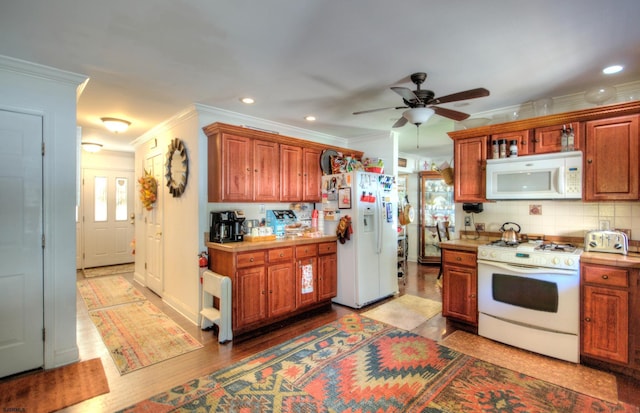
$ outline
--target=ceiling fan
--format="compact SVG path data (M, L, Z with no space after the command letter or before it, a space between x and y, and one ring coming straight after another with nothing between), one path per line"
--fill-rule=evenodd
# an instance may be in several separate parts
M489 96L490 92L486 89L482 88L478 88L460 92L436 98L434 92L430 90L421 89L421 84L427 79L427 74L422 72L411 74L410 79L416 86L416 90L413 91L405 87L391 87L391 90L397 93L403 98L404 106L398 106L360 111L352 113L355 115L391 109L409 109L404 112L402 117L393 125L393 128L402 127L408 122L418 126L427 121L434 113L453 120L460 121L469 117L471 115L461 112L436 106L434 105L464 100L482 97Z

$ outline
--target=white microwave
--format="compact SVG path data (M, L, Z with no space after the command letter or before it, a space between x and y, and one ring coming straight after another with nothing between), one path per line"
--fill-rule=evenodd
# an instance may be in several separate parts
M486 198L490 200L504 200L527 199L534 200L557 199L582 199L582 189L583 164L581 151L565 152L525 156L513 158L491 159L487 160L486 175Z

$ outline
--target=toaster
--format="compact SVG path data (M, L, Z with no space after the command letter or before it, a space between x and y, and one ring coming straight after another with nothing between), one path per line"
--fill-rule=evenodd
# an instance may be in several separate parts
M584 243L584 252L595 252L614 253L627 255L628 251L628 238L625 232L608 230L594 230L586 233Z

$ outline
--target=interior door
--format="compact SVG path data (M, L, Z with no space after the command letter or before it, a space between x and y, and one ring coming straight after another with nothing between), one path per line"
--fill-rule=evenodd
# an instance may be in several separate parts
M83 198L84 266L87 268L133 262L133 257L130 246L134 236L134 227L132 218L135 182L133 170L107 170L83 169L83 176L84 194Z
M0 110L0 194L0 270L0 377L44 366L43 317L43 238L42 117Z
M162 155L156 155L146 160L146 171L152 173L156 179L158 184L157 199L151 211L144 211L146 241L145 246L145 282L146 286L161 297L163 293L163 267L162 263L163 243L163 195L164 182L163 178L164 158Z

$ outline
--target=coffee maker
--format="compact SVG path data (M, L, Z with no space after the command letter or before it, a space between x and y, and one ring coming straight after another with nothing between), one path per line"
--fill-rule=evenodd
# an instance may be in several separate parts
M214 211L210 213L210 233L209 238L210 242L222 243L235 242L239 242L243 241L243 234L242 225L245 219L244 211L239 210L233 211Z

